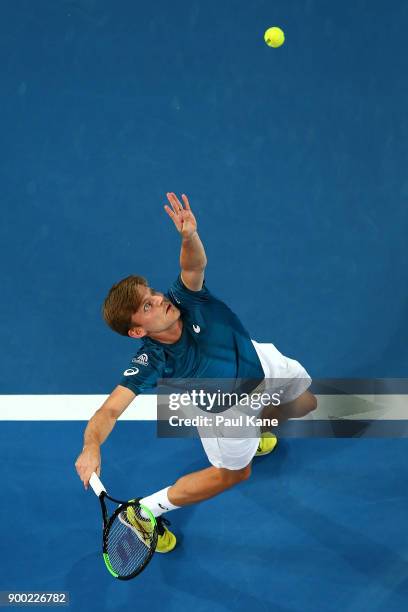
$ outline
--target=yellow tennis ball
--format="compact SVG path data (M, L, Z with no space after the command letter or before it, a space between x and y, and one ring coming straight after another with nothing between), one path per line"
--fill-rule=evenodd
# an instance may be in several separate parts
M271 47L276 48L280 47L284 42L285 38L284 33L279 27L271 27L266 30L264 35L264 39L267 45Z

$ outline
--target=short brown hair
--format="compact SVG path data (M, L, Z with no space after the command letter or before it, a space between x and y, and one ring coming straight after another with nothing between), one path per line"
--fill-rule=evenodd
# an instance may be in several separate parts
M124 336L128 336L128 332L132 326L131 318L140 306L142 301L139 288L148 286L147 280L140 276L132 275L123 279L111 287L103 305L102 313L105 321L111 329Z

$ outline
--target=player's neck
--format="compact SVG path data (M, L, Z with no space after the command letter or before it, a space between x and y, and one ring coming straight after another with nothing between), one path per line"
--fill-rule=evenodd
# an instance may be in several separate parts
M181 337L183 329L183 322L181 316L171 327L166 330L162 332L149 334L149 337L162 343L167 344L173 344L177 342Z

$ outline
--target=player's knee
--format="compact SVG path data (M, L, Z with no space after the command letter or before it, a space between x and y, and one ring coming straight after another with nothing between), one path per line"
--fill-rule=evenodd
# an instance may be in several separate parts
M230 473L229 477L232 483L233 484L237 484L241 482L249 479L251 475L251 465L249 465L244 468L237 470L231 470L229 471Z
M226 489L248 479L251 474L251 465L249 465L244 468L237 470L232 470L221 468L219 471L219 476Z
M239 477L240 481L244 481L249 479L251 475L252 471L251 468L251 464L250 464L241 470L239 470L240 474Z
M311 412L317 409L317 400L316 396L311 393L308 395L310 395L308 405L310 413Z
M299 404L295 401L297 416L305 416L317 408L317 397L308 391L306 391L299 399Z

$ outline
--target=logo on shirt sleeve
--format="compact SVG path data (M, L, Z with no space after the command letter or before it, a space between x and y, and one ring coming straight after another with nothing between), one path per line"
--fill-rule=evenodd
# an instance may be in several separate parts
M193 324L193 326L192 326L195 333L198 333L196 334L200 333L201 330L199 325Z
M144 353L142 354L136 358L134 358L132 359L132 363L136 363L141 365L146 366L148 365L148 355Z
M133 367L124 371L124 376L131 376L136 374L139 372L139 368Z

